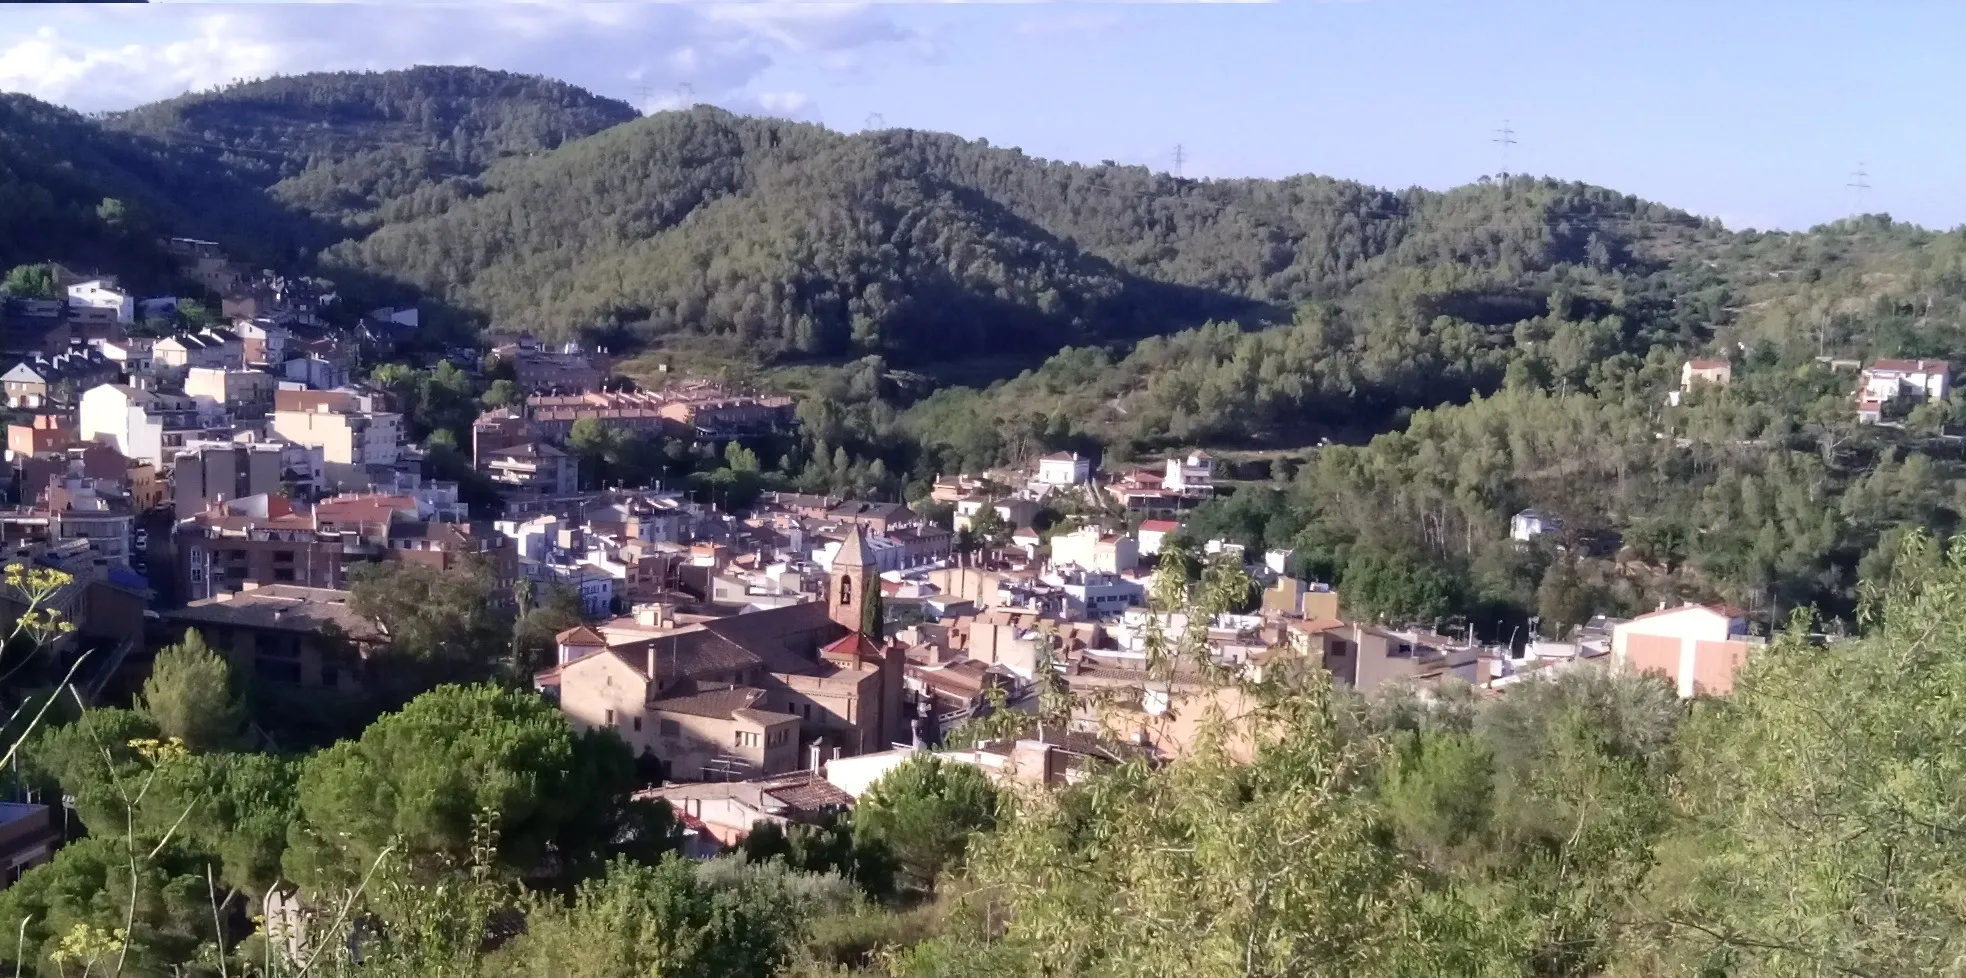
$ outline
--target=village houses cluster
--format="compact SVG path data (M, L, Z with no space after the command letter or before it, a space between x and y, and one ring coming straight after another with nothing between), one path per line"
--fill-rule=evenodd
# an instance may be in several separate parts
M813 820L850 804L888 769L925 750L1025 785L1070 782L1101 763L1177 757L1195 738L1203 701L1231 695L1192 662L1167 675L1148 669L1160 636L1203 635L1211 664L1257 678L1273 669L1324 669L1336 683L1367 691L1392 683L1461 683L1486 693L1576 667L1660 672L1686 696L1723 693L1755 643L1739 610L1690 604L1625 621L1598 621L1564 640L1491 645L1424 627L1395 627L1352 615L1332 586L1294 576L1294 554L1184 538L1183 517L1218 491L1218 460L1198 449L1109 473L1080 453L1050 453L1019 469L944 476L919 504L768 492L744 512L728 512L659 487L584 489L567 438L577 422L714 443L784 432L796 424L792 401L681 377L660 390L610 391L611 362L599 352L511 336L490 351L511 366L524 402L484 413L471 428L471 462L501 494L501 513L472 513L455 484L430 479L390 395L352 380L392 356L419 325L415 309L376 309L337 329L324 316L338 297L308 283L245 273L207 242L172 242L186 273L223 297L222 326L144 339L132 334L138 321L170 317L175 298L131 295L109 277L59 272L67 300L5 300L7 447L15 504L0 511L0 543L9 558L67 570L75 581L52 601L79 625L69 643L104 649L110 669L178 630L195 627L252 682L356 690L386 633L350 608L350 570L371 561L489 568L501 605L538 586L566 585L588 621L555 637L555 660L533 682L578 727L611 729L661 773L645 794L669 801L704 851L740 840L758 822ZM1180 538L1209 558L1240 562L1264 588L1255 609L1198 623L1147 608L1150 579L1162 550ZM957 744L947 733L991 712L1031 713L1039 686L1055 679L1079 702L1069 726ZM1880 361L1863 372L1862 404L1946 395L1944 363ZM1562 527L1555 516L1525 510L1510 529L1526 546ZM1725 360L1687 362L1682 386L1729 382Z

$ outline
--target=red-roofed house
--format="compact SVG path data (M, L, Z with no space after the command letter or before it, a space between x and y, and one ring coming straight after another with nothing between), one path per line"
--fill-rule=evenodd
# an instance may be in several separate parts
M1139 556L1157 556L1167 536L1178 531L1182 525L1177 521L1161 519L1150 519L1142 522L1137 535Z

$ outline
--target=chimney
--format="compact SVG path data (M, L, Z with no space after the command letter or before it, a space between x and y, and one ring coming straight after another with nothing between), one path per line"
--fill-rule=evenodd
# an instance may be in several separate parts
M816 741L808 747L810 773L816 776L820 774L823 763L823 749L820 743Z
M657 656L656 643L651 642L646 651L646 674L652 682L656 678L657 668Z

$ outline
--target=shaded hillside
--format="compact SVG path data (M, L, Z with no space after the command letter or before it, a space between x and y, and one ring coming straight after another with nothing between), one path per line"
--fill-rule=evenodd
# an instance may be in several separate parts
M1541 313L1547 296L1523 291L1528 279L1571 264L1614 275L1662 264L1671 242L1716 233L1695 217L1598 188L1539 180L1441 193L1388 191L1322 177L1214 182L1183 181L1138 168L1054 163L946 135L898 130L847 136L813 126L741 117L702 107L632 123L536 158L505 163L485 174L483 195L421 219L389 225L330 254L334 262L404 279L508 325L558 332L596 325L628 325L649 338L684 331L734 337L766 357L876 352L915 361L1138 338L1198 324L1208 317L1284 319L1288 304L1363 296L1502 326Z
M160 139L270 189L275 198L325 220L361 227L378 221L407 219L441 205L419 197L434 192L438 202L469 194L469 178L500 158L540 153L639 116L630 105L551 79L469 67L418 67L400 71L314 73L244 83L155 103L109 117L108 126Z
M402 278L508 325L559 332L598 323L631 325L648 337L679 331L729 335L766 354L830 355L878 349L916 360L1026 347L1051 352L1065 344L1149 333L1206 317L1241 315L1257 307L1241 298L1133 276L986 194L898 157L877 141L846 137L815 126L740 117L705 108L639 120L541 157L496 167L485 176L486 193L425 220L390 226L329 254L330 261Z
M290 233L305 225L223 167L212 167L154 140L106 129L84 116L22 95L0 95L0 268L51 258L84 267L114 268L135 283L160 287L172 277L171 266L156 244L158 233L220 238L244 255L263 256L281 253Z

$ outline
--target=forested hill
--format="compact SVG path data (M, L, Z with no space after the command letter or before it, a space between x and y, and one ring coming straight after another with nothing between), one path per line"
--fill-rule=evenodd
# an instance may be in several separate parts
M467 180L498 159L539 153L638 117L635 108L556 80L470 67L419 67L400 71L316 73L254 81L183 96L108 117L108 127L149 136L176 149L193 152L260 186L269 187L276 199L322 219L359 228L381 221L407 219L456 199L461 189L446 182Z
M118 270L135 285L161 287L171 274L171 264L155 244L158 232L219 238L244 253L276 252L296 221L226 168L203 166L185 154L149 139L107 130L82 115L20 95L0 94L0 268L47 259Z
M405 279L504 323L555 332L611 321L654 335L690 330L732 336L767 355L874 353L916 361L1136 337L1199 324L1204 318L1287 318L1289 304L1378 292L1426 292L1474 318L1514 322L1524 297L1502 296L1503 310L1485 309L1492 288L1565 265L1643 271L1665 261L1676 243L1720 232L1690 215L1582 184L1521 180L1448 192L1393 192L1322 177L1208 182L1176 179L1140 168L1051 162L949 135L897 130L852 135L701 107L636 121L539 157L510 162L486 172L483 196L417 220L392 224L331 254L330 260ZM1425 282L1382 288L1373 284L1418 273Z

